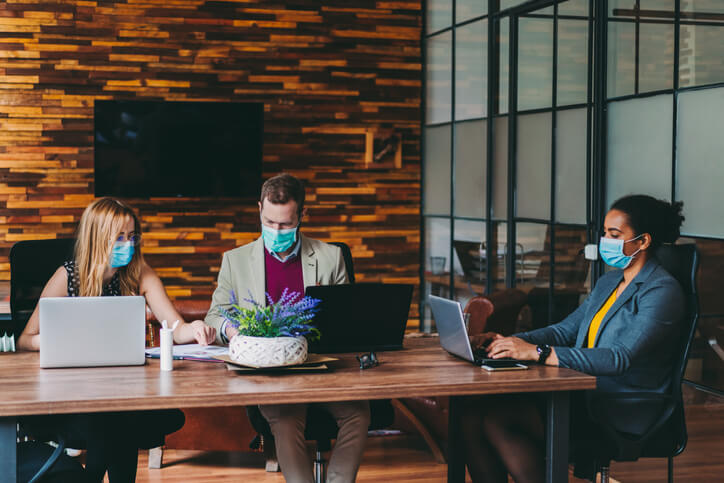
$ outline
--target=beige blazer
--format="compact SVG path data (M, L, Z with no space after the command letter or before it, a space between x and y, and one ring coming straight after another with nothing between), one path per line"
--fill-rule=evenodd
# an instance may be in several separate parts
M233 289L241 307L251 307L250 303L243 301L250 297L262 304L266 304L265 288L266 284L263 241L261 237L255 241L224 253L218 277L218 283L213 295L210 308L205 319L206 324L217 329L217 343L223 343L220 330L225 319L219 314L218 307L229 307L230 294ZM302 266L304 287L319 285L334 285L348 283L348 278L341 250L339 247L300 235L302 244L300 251Z

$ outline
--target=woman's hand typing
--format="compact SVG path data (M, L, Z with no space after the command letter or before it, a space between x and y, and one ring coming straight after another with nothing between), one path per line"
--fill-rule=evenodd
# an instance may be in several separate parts
M516 337L503 337L495 339L491 342L488 348L488 356L494 359L501 358L511 358L519 360L538 360L539 357L536 345L528 343L521 339Z

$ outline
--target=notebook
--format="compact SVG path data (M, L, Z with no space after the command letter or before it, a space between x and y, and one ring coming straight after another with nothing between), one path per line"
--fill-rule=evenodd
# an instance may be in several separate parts
M105 297L52 297L39 299L40 346L40 368L141 365L145 363L145 298L141 296L109 296Z
M320 341L310 342L310 352L316 353L357 352L380 351L401 349L412 297L413 286L408 284L357 283L353 284L326 286L311 286L306 289L306 295L321 300L318 313L311 323L321 331Z

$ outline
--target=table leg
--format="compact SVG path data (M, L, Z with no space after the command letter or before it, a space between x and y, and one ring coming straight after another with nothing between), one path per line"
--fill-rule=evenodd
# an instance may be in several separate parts
M569 430L569 393L565 391L555 391L548 394L548 398L546 421L546 483L559 483L568 481Z
M448 463L447 479L448 483L454 483L463 482L465 478L465 464L462 445L462 437L460 429L460 410L462 398L458 396L450 396L449 401L448 436L447 463Z
M0 417L0 481L7 483L15 483L17 480L17 448L16 444L17 438L17 419L14 417Z

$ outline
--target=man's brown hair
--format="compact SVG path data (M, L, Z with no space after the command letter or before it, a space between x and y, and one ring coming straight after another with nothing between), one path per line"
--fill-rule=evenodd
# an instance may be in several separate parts
M299 215L304 208L305 194L305 190L302 181L295 177L286 173L267 179L262 186L260 201L263 205L264 199L276 204L285 204L292 200L296 202Z

